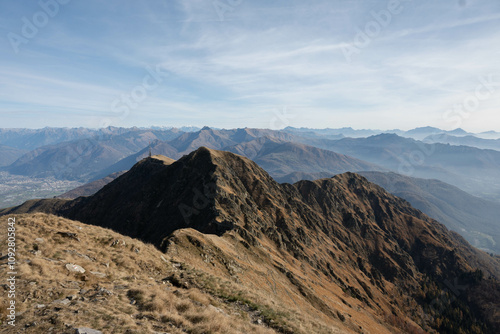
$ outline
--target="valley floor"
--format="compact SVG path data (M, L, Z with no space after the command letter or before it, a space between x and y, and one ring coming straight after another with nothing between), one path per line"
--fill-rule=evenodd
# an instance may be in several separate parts
M58 180L54 178L33 178L25 176L11 174L7 172L0 172L0 209L19 205L30 199L45 198L50 198L62 194L83 184L82 182L63 180Z

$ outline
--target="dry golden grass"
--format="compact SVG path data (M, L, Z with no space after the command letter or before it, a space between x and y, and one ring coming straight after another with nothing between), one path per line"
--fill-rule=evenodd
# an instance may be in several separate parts
M230 334L247 333L261 334L282 333L310 334L355 333L361 331L360 326L374 334L391 332L367 312L359 301L343 293L335 283L320 280L310 267L288 266L307 283L303 288L318 296L327 296L328 305L322 307L335 309L340 314L345 314L344 320L326 316L281 272L275 268L286 261L270 244L262 244L266 251L244 254L244 248L237 248L231 239L202 234L189 229L180 233L175 245L166 255L153 246L102 228L46 214L15 215L17 224L18 300L18 311L22 313L17 319L17 328L24 328L26 333L75 333L73 328L88 327L100 330L104 333L188 333L193 334L226 333ZM67 263L77 264L86 269L85 273L70 273L65 267ZM6 313L4 299L0 303L0 318L4 322ZM10 333L6 326L0 326L0 333ZM6 266L0 265L0 276L6 271ZM1 224L5 227L6 217L0 217ZM197 238L199 242L197 247L191 242ZM213 259L208 262L205 253ZM340 293L343 297L335 299ZM204 253L198 248L203 247Z
M238 242L239 236L230 234L223 237L203 234L191 229L174 232L173 244L167 252L174 261L183 263L187 270L183 273L187 276L180 280L186 282L196 282L201 289L241 307L235 311L255 322L259 320L281 333L327 334L338 333L357 333L368 329L370 333L380 333L399 332L396 328L381 322L373 310L358 299L342 290L337 283L321 275L306 263L287 258L285 254L276 250L272 244L264 238L260 239L262 246L248 250ZM342 272L348 276L344 279L354 285L360 284L356 278L357 273ZM301 287L292 283L289 277L293 273ZM282 271L276 267L287 268ZM358 290L364 289L359 285Z
M252 324L249 317L236 313L222 300L194 287L187 289L175 287L163 278L183 270L176 266L163 254L154 247L105 229L45 214L16 215L17 259L18 278L17 285L17 311L22 313L17 317L15 330L1 324L0 333L17 333L22 327L25 333L75 333L73 328L88 327L100 330L104 333L151 333L156 332L179 333L251 333L268 334L276 332L266 326ZM87 271L83 274L69 272L64 265L68 263L78 264ZM2 298L0 305L0 318L3 323L6 319L6 298ZM7 217L0 217L2 230L6 231ZM6 267L3 262L0 268L1 277L5 277ZM76 233L78 240L68 236L63 233ZM3 248L5 237L2 233L0 240Z

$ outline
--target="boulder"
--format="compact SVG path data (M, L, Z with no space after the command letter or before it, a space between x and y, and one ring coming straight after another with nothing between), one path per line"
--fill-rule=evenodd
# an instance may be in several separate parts
M66 265L66 269L71 272L85 273L86 270L82 267L78 265L69 263L67 264Z

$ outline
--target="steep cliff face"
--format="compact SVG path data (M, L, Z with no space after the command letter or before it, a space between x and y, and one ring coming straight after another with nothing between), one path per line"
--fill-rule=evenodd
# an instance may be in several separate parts
M293 185L277 183L260 167L248 159L231 153L201 148L175 162L156 157L144 159L93 196L57 204L52 210L63 216L86 223L111 228L121 233L152 243L180 262L187 263L198 270L242 284L254 295L274 294L276 302L328 323L344 322L348 328L360 332L367 328L370 332L398 331L415 332L421 331L458 332L458 327L466 333L495 331L498 325L499 301L494 294L478 293L487 289L499 291L500 261L473 248L460 237L414 208L407 202L390 194L357 174L347 173L328 179L301 181ZM184 280L195 282L202 288L208 288L188 275Z

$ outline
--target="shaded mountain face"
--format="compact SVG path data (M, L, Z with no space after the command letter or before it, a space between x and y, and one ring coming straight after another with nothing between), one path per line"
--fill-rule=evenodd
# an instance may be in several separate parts
M0 145L0 167L7 166L11 164L20 157L27 152L24 150L15 148L3 145Z
M255 185L270 184L279 187L266 172L246 159L227 153L202 148L180 159L173 164L154 158L142 160L123 176L113 181L92 197L77 200L69 204L67 209L63 214L83 222L100 225L103 220L109 221L107 226L122 232L126 231L132 236L160 245L164 238L177 229L189 227L195 228L205 233L223 233L234 226L234 221L219 212L215 209L216 195L222 181L228 178L233 181L232 175L227 173L240 165L244 169L237 172L246 175ZM241 189L231 184L231 193L235 196ZM234 159L225 159L226 155L234 156ZM168 224L164 223L167 218Z
M461 234L474 246L489 252L500 254L500 227L498 223L498 217L500 217L500 204L473 196L455 187L438 180L413 178L394 173L370 172L360 172L359 174L365 177L370 181L384 188L389 192L410 202L412 206L444 224L449 228Z
M146 158L91 197L68 201L55 200L30 203L5 213L39 210L52 212L87 223L111 228L124 234L150 242L172 256L198 263L199 267L226 273L236 280L247 281L250 287L261 267L269 269L278 280L291 289L291 294L328 319L341 319L337 309L362 310L373 320L362 320L374 326L381 321L396 326L445 332L457 326L472 334L476 328L485 333L488 326L493 333L498 323L499 300L493 294L477 293L499 288L496 277L500 277L499 260L475 249L459 236L412 207L407 202L392 195L357 174L349 173L314 181L301 181L293 185L277 183L258 165L246 158L230 153L201 148L173 163L156 158ZM259 266L242 265L240 255L230 249L240 244L244 254L250 254ZM446 283L460 284L458 293L451 292ZM457 319L454 312L464 315ZM439 296L454 294L446 299Z

